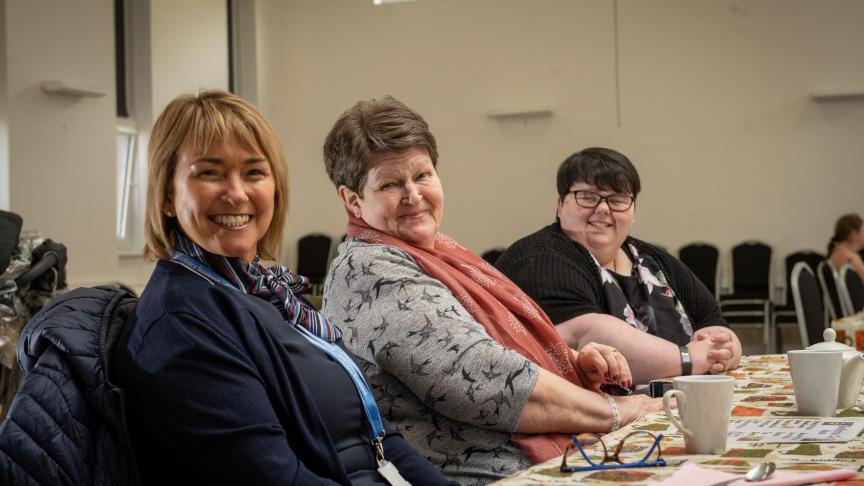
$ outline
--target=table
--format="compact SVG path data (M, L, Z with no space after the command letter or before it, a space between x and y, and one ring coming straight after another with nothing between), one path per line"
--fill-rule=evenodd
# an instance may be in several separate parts
M570 484L583 483L595 485L627 484L636 486L649 484L672 475L684 462L693 462L703 467L742 474L758 462L774 461L780 470L812 471L854 466L859 472L858 478L836 484L864 486L864 440L860 439L846 443L774 444L750 444L745 448L730 448L724 455L690 455L685 452L683 437L662 412L650 414L613 433L607 434L604 439L610 448L633 430L644 430L663 435L662 446L663 456L670 466L657 468L639 468L571 473L560 473L560 458L539 464L496 483L509 486L545 484ZM796 415L793 390L786 355L745 356L738 369L725 373L736 378L732 417L753 417L776 418ZM839 412L838 417L864 417L864 413L855 408ZM635 444L636 449L648 449L650 438ZM587 448L602 457L600 445ZM573 460L570 464L581 461L575 455Z

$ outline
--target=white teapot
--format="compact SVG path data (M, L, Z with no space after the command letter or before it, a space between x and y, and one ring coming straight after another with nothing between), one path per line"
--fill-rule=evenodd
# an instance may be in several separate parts
M854 348L836 341L836 331L832 328L824 329L823 336L824 342L814 344L806 348L807 350L822 351L843 351L840 381L837 408L848 408L856 405L864 376L864 356Z

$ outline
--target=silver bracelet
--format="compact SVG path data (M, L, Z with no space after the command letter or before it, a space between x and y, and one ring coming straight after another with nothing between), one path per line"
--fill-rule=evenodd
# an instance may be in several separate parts
M609 394L601 391L601 394L607 401L609 405L612 412L613 423L612 424L611 432L617 431L620 427L621 414L619 406Z

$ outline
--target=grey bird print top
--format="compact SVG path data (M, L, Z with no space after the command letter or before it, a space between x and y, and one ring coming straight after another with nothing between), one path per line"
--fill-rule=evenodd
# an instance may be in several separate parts
M329 271L324 290L323 314L342 330L344 343L366 374L382 412L404 436L449 478L465 484L486 484L530 466L530 460L509 440L538 377L538 366L520 354L495 342L441 282L428 276L409 255L392 246L351 239L341 245Z

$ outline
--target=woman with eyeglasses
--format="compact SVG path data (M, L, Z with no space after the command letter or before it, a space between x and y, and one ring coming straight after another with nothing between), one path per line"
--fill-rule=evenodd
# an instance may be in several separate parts
M685 265L662 249L630 236L630 230L635 221L636 199L641 187L638 171L624 154L606 148L587 148L570 156L559 167L557 177L558 192L556 222L514 243L496 262L496 266L539 304L555 324L558 332L572 348L579 349L589 342L603 343L618 348L630 363L635 383L644 383L657 377L721 372L737 366L741 356L741 342L725 324L715 298Z

